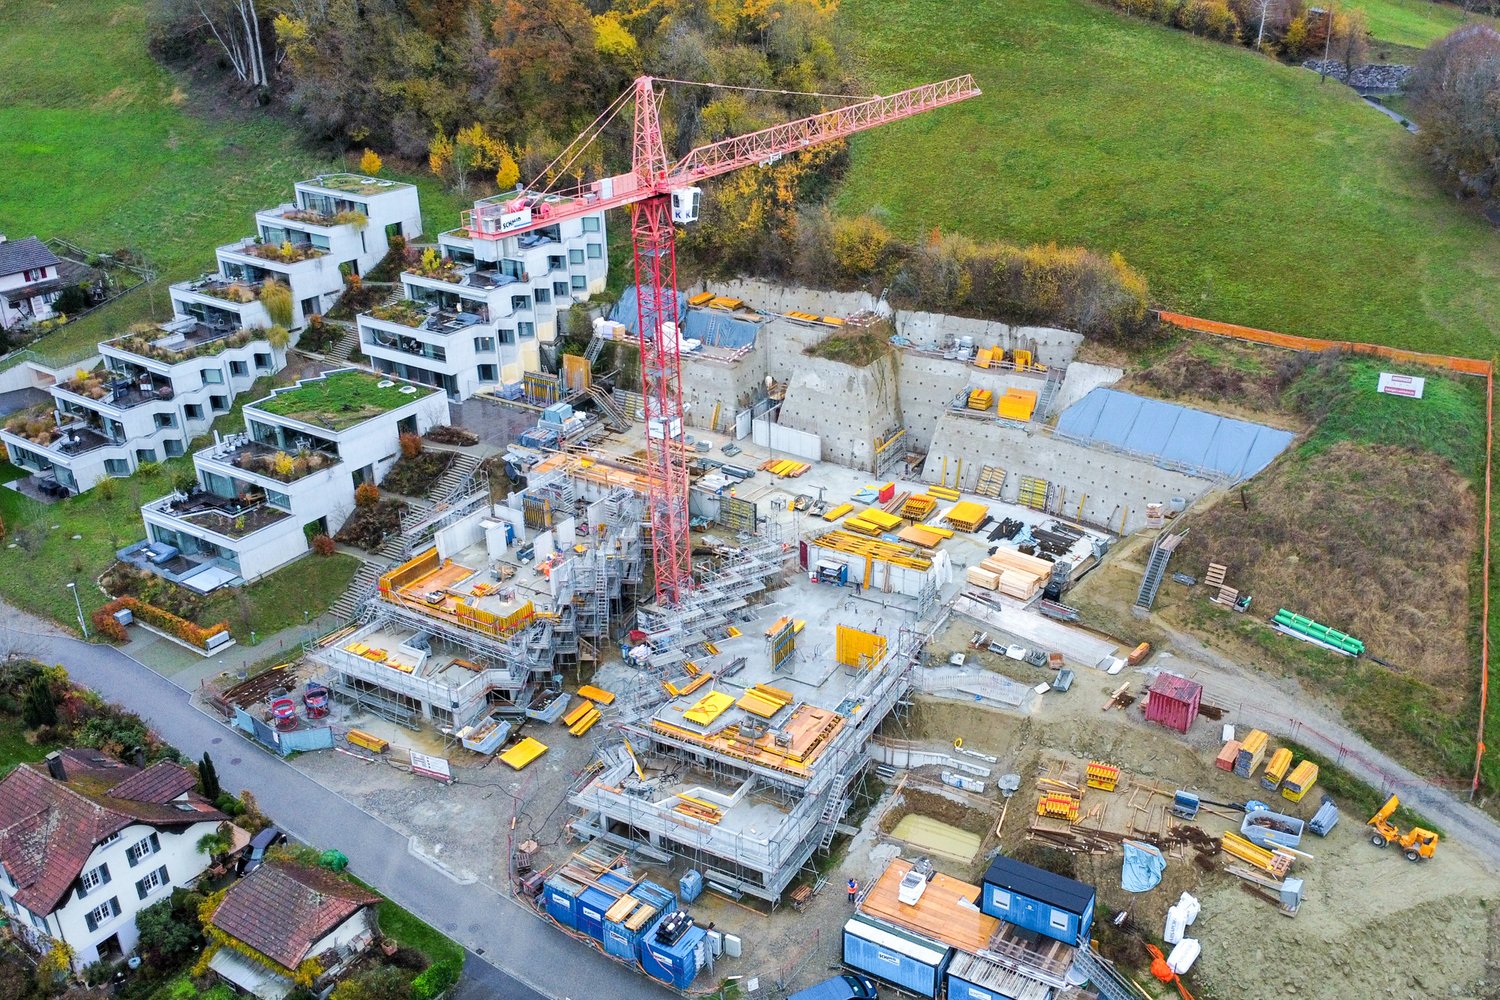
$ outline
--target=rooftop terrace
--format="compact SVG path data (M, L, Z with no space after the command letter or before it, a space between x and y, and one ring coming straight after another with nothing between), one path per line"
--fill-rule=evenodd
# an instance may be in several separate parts
M336 173L317 176L299 183L329 190L368 196L412 186L403 182L388 180L350 173Z
M207 324L191 319L183 319L164 324L135 324L127 335L106 342L107 346L132 355L173 364L189 359L216 355L233 348L244 347L259 341L268 342L268 331L261 329L236 329Z
M341 370L319 377L302 381L290 388L274 391L272 395L250 404L252 409L336 431L340 431L440 391L432 388L412 385L358 371Z

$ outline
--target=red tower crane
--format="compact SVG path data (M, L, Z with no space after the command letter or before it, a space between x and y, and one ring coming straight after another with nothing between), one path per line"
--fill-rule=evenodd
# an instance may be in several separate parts
M669 606L678 603L692 586L689 538L687 457L681 441L683 423L675 255L675 223L696 220L701 181L979 95L970 74L871 99L696 148L674 162L666 156L654 83L688 83L641 77L559 156L560 172L566 169L628 103L634 104L632 170L567 191L530 190L489 200L464 213L463 223L472 239L502 239L612 208L630 205L649 469L649 507L657 601Z

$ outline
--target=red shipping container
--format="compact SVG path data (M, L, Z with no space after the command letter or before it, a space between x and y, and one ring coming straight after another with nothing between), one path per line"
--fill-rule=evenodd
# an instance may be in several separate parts
M1198 714L1202 695L1202 685L1187 678L1172 674L1162 673L1150 686L1145 713L1146 719L1183 733L1187 732Z

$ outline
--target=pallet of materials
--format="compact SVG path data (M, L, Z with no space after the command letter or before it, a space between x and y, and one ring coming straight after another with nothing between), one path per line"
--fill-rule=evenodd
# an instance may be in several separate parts
M928 494L916 494L909 497L901 508L901 517L918 522L923 521L935 511L938 505L938 500Z
M1282 850L1261 848L1238 834L1224 833L1221 840L1221 850L1279 878L1285 877L1293 863L1294 855Z
M1282 747L1274 752L1261 777L1262 787L1269 791L1277 791L1290 767L1293 757L1292 750Z
M1090 787L1112 792L1116 789L1120 776L1120 768L1100 761L1090 761L1086 768L1086 785Z
M970 501L962 501L954 505L942 518L957 530L968 532L974 532L989 515L988 506Z
M1024 422L1031 421L1038 399L1037 391L1011 388L1006 390L997 402L997 417Z
M615 699L615 695L609 691L589 685L579 686L578 695L600 705L610 705Z
M1251 778L1261 764L1268 742L1268 734L1257 729L1247 734L1242 741L1234 766L1234 773L1243 778Z
M831 522L836 521L853 510L855 505L852 503L844 503L833 508L821 515L826 522Z
M970 390L967 400L967 409L986 412L991 406L995 397L992 390L984 389Z
M1000 581L1000 574L986 570L981 567L969 567L966 572L966 582L971 585L980 587L987 590L994 591L998 589Z
M1240 740L1229 740L1223 747L1216 757L1215 765L1218 769L1228 772L1233 771L1241 746Z
M1303 760L1286 776L1281 786L1281 792L1282 796L1292 801L1300 801L1305 795L1316 784L1319 774L1319 769L1316 764L1308 760Z
M934 548L944 540L944 536L926 527L915 525L909 525L897 532L897 537L901 540L929 549Z
M763 718L771 718L795 700L793 695L788 691L764 684L756 684L747 690L743 696L736 702L737 707Z
M955 502L959 500L961 495L959 490L942 486L929 486L927 492L934 497L951 502Z
M997 588L1003 594L1022 600L1028 600L1035 596L1050 580L1052 564L1012 549L1000 548L992 555L981 561L980 568L999 575L1000 579Z
M572 736L581 737L601 718L602 713L589 702L589 710L569 726L569 732Z
M1038 798L1037 815L1051 818L1066 819L1070 822L1077 822L1080 815L1080 798L1064 793L1044 793Z
M513 769L519 771L546 752L548 747L532 737L526 737L500 755L499 759Z

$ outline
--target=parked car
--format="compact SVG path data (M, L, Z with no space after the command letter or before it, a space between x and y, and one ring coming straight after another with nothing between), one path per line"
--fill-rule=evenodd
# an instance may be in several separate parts
M287 843L288 836L276 826L269 826L254 836L242 860L241 875L248 875L263 864L267 853L271 847Z
M845 972L791 995L787 1000L873 1000L878 997L876 984L873 980L864 976Z

